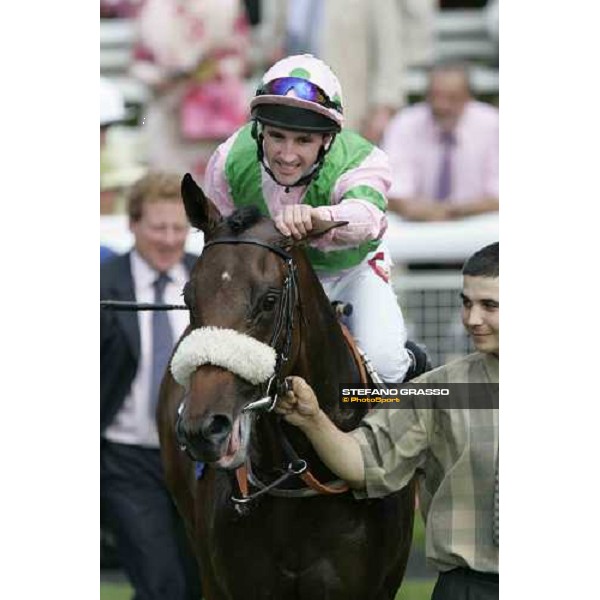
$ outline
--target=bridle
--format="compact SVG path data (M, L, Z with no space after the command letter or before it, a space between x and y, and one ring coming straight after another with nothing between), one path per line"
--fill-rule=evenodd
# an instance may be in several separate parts
M290 253L279 246L269 244L261 240L253 238L242 238L224 237L206 243L204 249L220 244L230 244L234 245L243 244L258 246L266 249L283 259L286 266L286 273L283 284L281 300L273 332L269 345L276 350L276 361L273 376L267 381L263 396L260 400L251 403L245 407L244 411L254 410L266 407L267 411L271 411L274 407L277 397L286 391L285 378L283 374L284 367L290 358L294 324L294 311L299 302L297 272L297 267Z

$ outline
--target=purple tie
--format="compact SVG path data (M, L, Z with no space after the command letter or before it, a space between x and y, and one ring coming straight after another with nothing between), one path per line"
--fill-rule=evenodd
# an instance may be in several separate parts
M451 132L442 132L440 139L442 148L439 176L435 199L441 202L445 201L450 197L452 183L451 168L452 150L455 143L455 135Z
M152 357L151 388L150 405L151 415L155 415L160 386L169 358L173 348L173 335L166 311L153 311L152 316ZM154 300L156 304L160 304L164 303L164 292L166 287L170 280L169 276L163 273L161 273L153 284L154 288Z

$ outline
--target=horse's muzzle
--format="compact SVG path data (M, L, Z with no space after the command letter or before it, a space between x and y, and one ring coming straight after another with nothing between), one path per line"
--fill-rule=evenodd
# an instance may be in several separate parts
M185 450L192 460L213 463L219 468L228 469L235 469L245 461L247 448L251 426L251 414L242 414L234 421L227 415L218 413L206 416L192 425L186 420L184 414L180 414L176 423L176 435L181 448Z
M177 439L181 447L185 449L194 460L200 460L204 462L214 462L219 459L223 451L223 447L231 434L232 430L232 424L231 420L228 416L220 414L215 414L204 418L197 426L192 426L186 422L182 415L178 416L176 424L176 431Z

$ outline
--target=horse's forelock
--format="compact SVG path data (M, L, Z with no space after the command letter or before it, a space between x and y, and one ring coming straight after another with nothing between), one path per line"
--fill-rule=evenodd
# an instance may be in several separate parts
M226 222L231 232L235 235L239 235L249 229L260 221L263 216L259 208L253 205L244 207L238 209L228 217L227 216Z

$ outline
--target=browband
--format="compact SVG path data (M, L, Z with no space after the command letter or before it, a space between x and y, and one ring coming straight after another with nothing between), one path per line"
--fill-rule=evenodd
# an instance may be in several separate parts
M269 250L277 254L286 261L292 260L292 256L287 251L280 247L268 244L260 240L251 238L236 238L226 237L210 241L205 244L204 247L205 248L218 244L244 244L255 245Z

